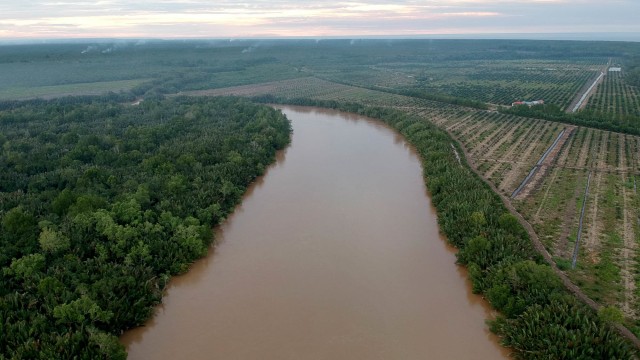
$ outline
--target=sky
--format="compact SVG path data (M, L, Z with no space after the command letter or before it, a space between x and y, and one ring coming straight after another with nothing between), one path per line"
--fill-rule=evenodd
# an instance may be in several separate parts
M0 39L120 38L258 38L289 37L365 37L388 36L415 37L423 35L472 34L591 33L595 34L626 33L640 34L640 0L468 0L378 1L372 0L340 1L249 0L240 2L225 0L212 1L204 0L0 0Z

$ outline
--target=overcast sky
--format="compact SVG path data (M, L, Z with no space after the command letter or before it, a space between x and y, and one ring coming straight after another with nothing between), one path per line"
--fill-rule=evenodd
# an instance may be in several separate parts
M468 0L378 1L374 0L340 1L249 0L242 2L223 0L213 1L193 0L0 0L0 38L90 38L94 37L163 38L292 37L374 36L391 35L410 36L436 34L564 33L640 33L640 0L533 0L519 1L497 0Z

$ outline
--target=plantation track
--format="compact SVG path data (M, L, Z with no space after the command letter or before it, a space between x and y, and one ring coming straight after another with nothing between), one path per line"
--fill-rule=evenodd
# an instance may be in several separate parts
M452 151L453 151L457 161L460 165L462 165L460 156L458 152L453 143L451 143L451 145Z
M608 168L607 159L607 154L608 150L610 133L608 132L602 132L602 139L599 143L599 150L598 155L596 159L595 167L598 169L605 170Z
M588 227L589 228L587 240L584 243L584 247L587 254L587 258L593 263L600 262L597 255L601 244L600 235L605 226L602 223L602 216L598 213L600 212L599 203L602 186L602 182L603 172L599 171L600 167L597 165L601 164L600 160L603 156L606 146L601 146L602 143L606 144L606 140L608 137L607 133L598 131L598 143L599 149L591 150L592 155L587 157L587 166L591 172L596 171L595 186L592 191L593 195L593 202L590 211L591 217L591 221ZM592 156L597 151L598 156ZM585 149L589 152L589 145ZM585 142L585 144L591 144L591 142ZM588 140L593 140L593 137ZM585 198L585 203L588 201ZM584 146L582 150L585 150Z
M588 198L591 179L592 175L591 171L588 175L587 182L584 193L583 202L581 209L581 213L579 218L579 222L577 234L572 259L572 268L575 268L576 265L582 232L583 227L585 210L586 206L586 202Z
M605 72L601 72L593 83L586 91L584 94L582 94L576 105L571 109L571 112L575 113L577 111L583 108L586 104L588 100L588 99L593 93L596 88L602 81L605 76Z
M534 140L529 142L524 151L520 153L523 160L528 161L525 163L516 163L516 166L511 169L503 179L499 186L502 191L507 192L513 196L514 191L518 188L518 184L522 184L521 178L522 179L527 167L531 167L529 174L532 170L533 161L531 159L539 150L540 144L544 144L543 138L546 134L546 130L538 132ZM527 166L523 165L527 163Z
M560 152L564 149L567 142L573 134L575 127L570 126L562 130L552 145L547 150L536 164L537 169L532 178L523 182L521 192L517 193L511 197L515 197L519 195L522 198L527 197L543 180L551 167L557 159Z
M608 71L608 69L611 64L612 59L610 58L608 62L596 76L595 80L590 80L584 84L579 93L577 93L570 105L566 108L566 112L570 113L574 113L579 110L585 107L588 103L589 99L596 91L598 86L602 81Z
M587 165L590 150L590 146L594 131L590 129L586 129L587 134L582 147L580 150L579 156L575 164L576 167L586 167Z
M599 201L601 190L602 178L603 172L597 172L594 184L593 199L589 212L591 215L591 220L587 237L584 245L591 255L590 260L594 263L598 261L595 257L600 244L599 234L602 232L603 226L600 222L599 209Z
M554 184L561 170L559 167L555 167L552 172L552 175L550 180L550 184L545 191L544 195L536 212L534 216L534 220L539 221L540 221L540 214L545 205L546 202L549 197L549 193L552 188L553 182Z
M567 142L565 142L562 148L561 152L558 156L556 163L556 166L561 167L565 167L570 153L576 141L577 134L580 129L575 127L572 133Z
M634 318L637 316L637 308L636 286L634 272L636 265L635 256L637 249L637 245L635 241L635 237L633 223L634 218L631 203L632 201L630 191L626 186L622 186L623 204L623 226L622 231L624 244L621 250L621 258L622 264L621 269L621 273L624 284L624 297L622 309L626 316ZM620 150L620 165L627 164L626 154L624 150L623 142L619 142ZM626 173L621 173L622 184L626 184L628 180Z
M571 232L576 226L575 222L576 220L577 202L580 192L580 187L575 187L573 194L569 199L568 203L565 207L562 220L560 237L555 241L555 253L565 259L571 258L572 254L570 251L568 239Z

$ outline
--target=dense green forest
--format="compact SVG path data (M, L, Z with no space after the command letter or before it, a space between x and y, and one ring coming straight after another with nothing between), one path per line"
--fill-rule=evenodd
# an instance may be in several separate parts
M279 111L235 98L176 98L165 100L147 100L135 106L96 98L68 98L55 101L37 101L3 104L0 114L0 314L0 358L23 359L122 359L127 356L117 337L123 330L143 323L151 314L170 275L185 271L194 260L205 254L213 238L211 229L230 213L250 183L274 160L276 151L288 145L291 129L288 121Z
M358 104L311 100L302 98L286 100L267 96L253 98L257 101L292 103L298 105L311 105L338 109L380 119L400 132L416 147L423 161L424 175L433 203L437 210L439 227L450 242L460 250L457 255L459 262L468 268L474 292L482 294L501 315L491 323L491 329L500 336L504 345L512 348L517 359L629 359L636 355L635 349L618 334L608 321L580 302L564 288L560 280L533 247L526 231L514 216L509 213L499 198L481 178L471 171L468 165L460 166L450 146L455 142L445 131L419 118L393 109L368 107Z
M512 107L503 107L499 110L505 113L537 119L541 119L572 124L600 129L610 131L626 133L634 135L640 135L640 117L633 115L620 116L620 115L585 110L575 113L567 113L557 106L552 104L548 104L531 106L523 105Z

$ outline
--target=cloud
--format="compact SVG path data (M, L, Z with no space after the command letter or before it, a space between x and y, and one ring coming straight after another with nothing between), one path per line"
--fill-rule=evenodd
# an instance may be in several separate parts
M640 0L615 0L607 2L591 0L444 0L422 1L415 0L383 1L372 0L325 2L314 2L286 0L247 0L243 2L224 0L213 2L202 0L100 0L96 1L78 0L4 0L0 5L0 37L48 37L53 35L63 37L240 37L274 35L281 36L394 35L434 34L452 31L470 33L485 32L519 32L640 31L640 26L634 15L640 13Z

